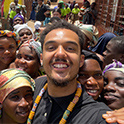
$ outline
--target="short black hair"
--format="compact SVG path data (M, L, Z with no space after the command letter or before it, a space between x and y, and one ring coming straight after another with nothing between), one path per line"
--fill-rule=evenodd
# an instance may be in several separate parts
M99 64L101 68L102 71L103 69L103 63L97 55L91 51L83 50L82 49L82 54L84 54L85 58L85 60L90 59L95 59Z
M50 20L51 23L56 22L62 20L58 17L52 17Z
M79 38L79 42L81 50L81 52L82 52L84 41L85 43L85 37L82 31L76 26L67 22L67 21L61 19L61 20L56 23L52 23L52 24L47 26L46 29L45 28L40 37L40 41L42 45L41 44L42 48L43 51L43 48L44 40L47 34L51 31L55 29L61 28L62 29L67 29L71 30L77 34Z
M53 13L56 12L60 13L61 16L61 11L58 7L57 9L55 9L54 8Z
M112 42L113 43L115 48L116 48L117 52L117 53L121 53L124 54L124 36L118 36L113 38L108 42Z

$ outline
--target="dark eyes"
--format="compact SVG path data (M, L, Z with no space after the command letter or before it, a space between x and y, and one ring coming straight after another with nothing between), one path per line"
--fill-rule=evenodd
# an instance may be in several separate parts
M94 74L93 76L95 79L99 79L103 78L102 74L100 73L96 73L98 74ZM82 78L88 79L90 76L91 75L85 74L80 74L78 75Z
M24 59L29 61L34 59L34 57L30 56L25 56ZM19 54L17 54L16 58L21 59L23 57Z
M20 37L24 36L26 34L27 35L31 35L33 33L28 32L27 33L23 33L19 34Z

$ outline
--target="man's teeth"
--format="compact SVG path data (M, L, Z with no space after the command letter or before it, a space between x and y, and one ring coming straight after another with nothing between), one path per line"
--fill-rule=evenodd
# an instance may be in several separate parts
M54 64L54 67L59 68L66 68L68 66L65 64Z
M96 90L88 90L88 92L92 93L96 93L98 91Z

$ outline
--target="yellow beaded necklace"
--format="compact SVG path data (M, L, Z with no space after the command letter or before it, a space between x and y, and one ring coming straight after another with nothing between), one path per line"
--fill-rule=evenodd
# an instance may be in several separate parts
M77 90L75 94L75 96L71 102L70 102L69 106L68 106L66 111L64 113L62 118L59 123L60 124L65 124L67 120L67 119L75 106L77 102L78 102L82 92L82 88L80 82L77 81ZM41 90L39 94L36 99L32 109L29 115L27 122L27 124L31 124L31 122L35 114L35 111L41 99L44 92L46 91L48 84L46 83L45 85Z

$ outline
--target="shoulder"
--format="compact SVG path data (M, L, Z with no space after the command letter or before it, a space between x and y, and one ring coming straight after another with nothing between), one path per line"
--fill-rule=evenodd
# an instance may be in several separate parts
M35 80L35 89L33 98L35 99L37 95L38 95L40 91L46 83L47 81L47 76L45 75L43 76L41 76L36 79Z

